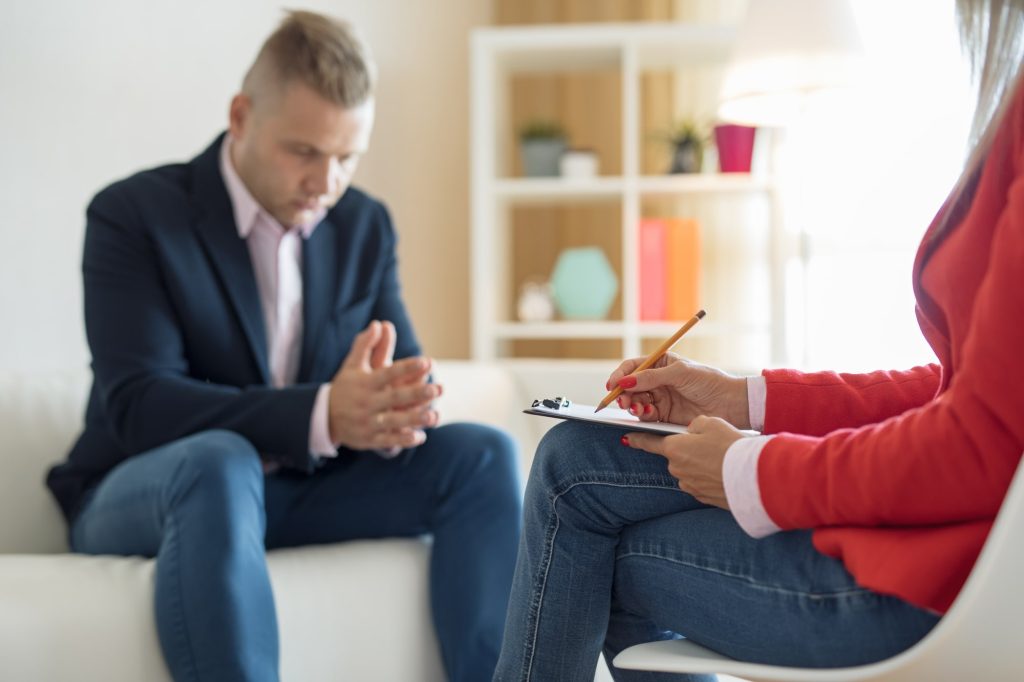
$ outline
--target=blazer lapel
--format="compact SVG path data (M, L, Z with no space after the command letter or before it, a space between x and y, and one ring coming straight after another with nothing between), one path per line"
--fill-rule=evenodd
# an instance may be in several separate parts
M194 227L237 315L259 374L264 383L270 383L266 334L258 288L246 242L239 237L229 196L219 169L219 156L223 135L194 161L195 175L194 193L199 211Z
M338 230L329 218L325 218L303 243L303 333L301 357L298 376L300 381L312 380L316 366L317 352L326 329L328 320L333 311L332 302L336 299L339 272L338 263Z

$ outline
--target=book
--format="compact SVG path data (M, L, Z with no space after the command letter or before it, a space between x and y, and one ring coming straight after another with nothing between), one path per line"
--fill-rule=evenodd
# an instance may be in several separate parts
M665 230L665 252L666 310L664 319L673 320L686 320L700 308L700 271L701 255L700 230L698 220L690 218L664 218Z
M646 321L666 320L666 296L668 285L666 278L666 257L665 238L666 226L664 220L651 218L641 220L639 227L639 302L639 319Z

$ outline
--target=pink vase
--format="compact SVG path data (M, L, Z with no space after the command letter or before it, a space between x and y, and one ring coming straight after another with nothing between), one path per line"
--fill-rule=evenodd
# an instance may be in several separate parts
M756 128L731 124L717 125L714 129L716 144L718 150L720 171L725 172L750 172Z

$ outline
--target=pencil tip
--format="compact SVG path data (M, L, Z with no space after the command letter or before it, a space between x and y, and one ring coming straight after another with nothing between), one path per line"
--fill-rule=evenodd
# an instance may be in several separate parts
M596 407L594 411L596 413L600 411L604 406L602 405L600 405Z

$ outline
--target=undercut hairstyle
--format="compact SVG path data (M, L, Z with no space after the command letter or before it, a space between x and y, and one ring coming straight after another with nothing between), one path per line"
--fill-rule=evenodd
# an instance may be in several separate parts
M289 11L280 25L265 41L243 81L242 92L255 101L276 95L291 83L299 82L309 87L327 100L348 109L361 105L373 95L376 78L376 68L367 47L349 23L308 11Z

